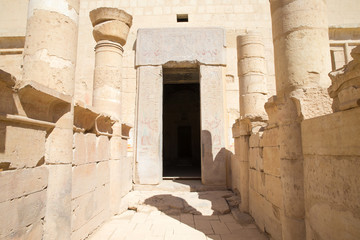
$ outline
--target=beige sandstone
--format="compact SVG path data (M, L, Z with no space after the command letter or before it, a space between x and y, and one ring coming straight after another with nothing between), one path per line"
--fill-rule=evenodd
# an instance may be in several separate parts
M0 184L0 239L7 239L135 239L292 239L344 240L360 239L359 184L359 100L360 26L358 16L360 5L354 0L292 0L249 1L245 0L168 1L72 0L2 0L0 12ZM198 150L201 182L197 180L164 181L166 161L163 154L169 152L176 158L181 145L192 141L191 151ZM191 130L191 139L179 141L181 130L173 129L171 136L177 144L165 145L165 97L167 85L184 85L198 85L198 100L180 92L170 114L181 115L174 126L186 127L191 118L196 120L200 127ZM196 119L189 107L198 103ZM194 141L194 132L200 133L199 139ZM260 234L257 227L268 235Z

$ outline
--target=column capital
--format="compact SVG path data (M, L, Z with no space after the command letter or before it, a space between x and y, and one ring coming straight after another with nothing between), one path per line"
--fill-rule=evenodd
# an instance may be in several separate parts
M102 41L103 40L107 40L121 44L123 46L125 45L130 28L132 24L132 16L121 9L113 8L102 7L92 10L89 15L93 26L94 27L93 32L93 36L96 42Z

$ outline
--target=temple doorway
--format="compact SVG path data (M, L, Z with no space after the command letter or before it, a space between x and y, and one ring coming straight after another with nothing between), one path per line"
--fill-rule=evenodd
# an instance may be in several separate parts
M164 68L163 71L163 178L180 179L201 179L200 133L201 131L200 124L200 97L199 74L199 68Z

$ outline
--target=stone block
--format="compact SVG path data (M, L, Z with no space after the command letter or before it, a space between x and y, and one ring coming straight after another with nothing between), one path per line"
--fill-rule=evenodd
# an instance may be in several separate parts
M232 174L231 172L232 180L232 188L235 192L236 188L239 192L240 188L240 163L239 159L237 155L231 155L231 168Z
M118 20L123 22L129 26L129 28L132 24L132 16L130 15L126 12L120 9L115 8L101 7L91 11L89 15L93 26L94 26L100 23L112 20Z
M260 145L260 141L262 138L261 139L262 134L261 133L257 133L255 134L251 134L250 138L249 139L249 147L253 148L261 146Z
M96 161L106 161L110 159L110 142L108 137L106 136L98 136L96 142L97 140L96 147Z
M17 124L13 124L9 125L3 122L0 122L0 161L1 165L4 165L6 169L13 169L27 167L34 167L38 165L42 164L45 154L45 142L46 132L42 130L34 128L27 128L28 126L21 125Z
M103 211L96 215L78 229L72 232L71 237L71 239L77 240L78 239L84 239L92 232L97 228L104 222L106 221L108 216L106 212Z
M85 135L86 151L86 162L88 163L92 163L97 161L96 158L96 135L92 133L89 133Z
M272 128L270 129L266 129L263 133L262 137L260 141L260 146L267 147L274 147L279 146L278 139L278 128Z
M0 172L0 190L1 188L0 202L4 202L40 191L47 187L48 179L48 170L44 167L36 167L38 168L23 169L11 171L4 171Z
M267 200L279 208L282 207L282 185L280 177L276 177L269 175L265 174L265 182L266 198Z
M271 235L271 239L282 240L282 225L281 223L282 209L275 206L268 201L261 195L251 189L250 190L250 205L249 210L250 208L250 213L254 219L259 228L263 231L266 229L266 232Z
M110 172L109 165L109 161L103 161L105 162L100 162L96 164L96 182L97 182L96 186L98 187L109 183L110 179Z
M115 42L121 44L122 46L125 45L129 31L129 26L125 23L121 21L115 20L110 20L112 21L108 21L97 24L94 28L93 33L94 38L96 42L98 42L102 40L107 40Z
M46 209L44 225L44 239L70 239L71 231L71 209L72 179L72 169L71 164L60 164L58 165L45 165L48 169L49 173L49 178L46 199Z
M265 187L265 173L250 169L249 172L249 187L251 188L259 194L264 195L265 195L266 190Z
M110 160L109 163L109 171L110 169L109 175L110 179L109 183L110 185L110 189L109 202L112 214L117 214L118 212L118 208L120 204L121 196L119 189L121 189L121 183L122 185L121 177L123 173L122 171L121 173L121 161L117 160Z
M279 126L278 138L280 149L279 147L279 151L280 159L302 159L302 140L301 133L300 124L294 122L289 124Z
M95 189L97 182L96 175L97 177L96 170L96 163L89 163L91 164L86 164L72 167L72 197L73 199L78 197Z
M257 148L250 148L249 151L249 156L250 168L256 169L258 171L263 171L264 169L263 149L264 148L255 147Z
M110 156L111 160L117 160L121 159L123 155L122 150L122 146L123 142L121 138L122 137L118 137L114 136L110 139Z
M360 131L360 127L358 123L360 116L360 108L355 108L349 110L306 120L302 122L301 129L303 151L304 155L310 155L314 154L316 155L359 156L360 154L360 142L357 141Z
M309 238L310 239L315 237L323 239L344 239L355 240L359 238L360 234L360 221L359 217L355 216L352 211L340 208L336 208L330 203L326 202L323 202L312 205L307 211L306 214L306 221L307 229L306 233Z
M280 161L279 148L277 147L264 147L263 150L263 160L264 172L271 175L280 177Z
M54 128L46 140L46 152L47 154L45 160L48 163L71 163L73 159L73 131L72 129Z
M91 191L91 192L84 194L77 198L72 200L72 232L76 231L88 222L98 213L96 207L96 200L95 191Z
M239 77L249 74L265 74L266 72L266 68L265 59L263 58L242 58L244 59L240 59L238 63L239 65ZM262 82L265 79L261 79ZM241 84L241 79L240 82Z
M314 223L320 218L326 217L324 215L316 217L316 214L323 213L324 209L329 209L329 212L325 215L331 218L326 220L327 226L325 230L325 226L318 226L324 229L318 232L323 232L322 235L324 234L326 229L331 232L331 226L335 226L338 221L342 221L342 224L349 224L349 228L354 222L358 222L360 218L355 216L351 217L348 214L356 212L360 207L360 192L359 188L360 180L360 174L358 170L360 166L359 158L356 156L322 156L310 155L304 157L304 185L306 209L311 213L311 218L309 215L308 220Z
M254 73L252 74L244 75L240 77L239 78L240 88L239 86L240 92L240 94L243 95L252 93L256 93L267 94L267 86L266 79L264 74Z
M249 166L249 162L239 162L239 168L240 172L239 179L239 188L241 199L240 210L243 211L248 211L249 197L249 170L250 172Z
M162 176L162 152L160 152L160 137L162 134L162 126L161 128L162 119L162 66L143 66L137 69L139 78L139 83L142 87L139 88L139 92L138 107L138 112L141 112L138 117L137 146L136 152L137 162L135 166L136 170L135 182L142 184L158 184L161 180Z
M122 197L124 196L131 191L133 182L133 157L125 157L121 162L121 187L119 192L120 192Z
M225 38L225 33L223 29L219 28L163 28L161 29L139 29L138 32L136 51L136 66L153 65L162 65L170 61L198 61L203 64L216 65L222 65L226 63ZM179 43L178 39L184 39ZM173 51L169 51L169 49L173 49Z
M41 220L30 224L30 225L17 230L9 235L1 239L5 240L24 239L42 239L43 235L43 220Z
M45 216L46 194L46 189L29 195L28 196L12 200L13 201L7 201L0 203L0 210L2 213L6 213L6 219L4 218L2 219L0 227L0 238L2 239L7 237L10 235L16 235L18 231L25 227L35 223L41 220Z
M71 164L78 165L86 163L86 148L85 135L82 133L75 133L74 136L74 142L73 159L73 163Z
M106 214L106 221L110 216L110 203L109 199L110 191L110 185L108 184L104 184L106 185L98 186L95 190L96 208L96 212L105 212Z
M260 230L264 231L265 223L265 215L263 209L264 201L265 201L264 197L257 193L253 188L249 188L249 212L254 219L256 223Z
M250 93L252 94L241 95L240 98L240 114L241 116L250 118L259 117L266 119L267 114L266 114L264 106L266 101L267 101L267 96L263 94L257 93Z
M283 196L283 200L284 212L287 217L295 218L299 219L304 217L304 203L303 205L304 199L304 175L303 160L281 160L281 176Z

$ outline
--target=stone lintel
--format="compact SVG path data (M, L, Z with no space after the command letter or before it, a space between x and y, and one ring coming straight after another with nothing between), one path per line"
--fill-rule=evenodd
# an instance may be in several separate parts
M224 29L220 28L155 28L153 29L139 29L138 31L136 44L136 67L148 65L163 65L170 61L179 62L197 62L204 65L226 65L225 36Z

